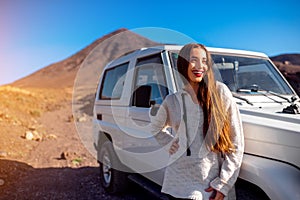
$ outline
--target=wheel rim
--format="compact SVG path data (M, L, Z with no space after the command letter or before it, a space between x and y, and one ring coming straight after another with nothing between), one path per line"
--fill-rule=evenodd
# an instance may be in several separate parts
M111 181L112 170L111 163L109 156L106 153L103 157L103 165L102 169L104 180L107 185L109 185Z

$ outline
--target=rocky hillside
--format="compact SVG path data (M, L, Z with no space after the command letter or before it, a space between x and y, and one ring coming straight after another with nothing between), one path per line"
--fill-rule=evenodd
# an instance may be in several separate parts
M270 58L285 77L300 97L300 54L283 54L276 56Z
M155 45L158 44L150 40L123 28L121 28L98 39L91 44L86 47L73 55L59 62L50 65L32 74L14 82L12 85L19 87L27 87L50 88L60 88L73 87L74 81L76 78L77 73L79 69L82 65L84 61L89 55L93 56L93 61L89 60L93 64L97 65L98 69L106 64L110 60L126 52L142 47ZM88 77L89 73L85 75L81 74L81 80L87 80L91 81L91 77ZM94 65L88 68L87 70L94 74L96 69L91 69Z
M54 132L52 135L52 129L48 130L53 124L63 123L61 130L65 130L64 126L71 126L73 119L82 118L84 113L91 113L90 106L93 100L92 95L95 89L99 75L104 65L110 60L128 51L142 47L155 45L158 44L125 29L120 29L102 37L75 54L66 59L48 66L11 84L0 87L0 134L2 139L0 141L0 157L7 157L15 159L25 158L27 154L38 145L37 141L46 141L58 135ZM40 121L47 115L54 112L63 112L60 110L67 110L66 116L59 115L57 119L49 120L45 122Z
M282 54L280 55L271 57L272 61L285 64L298 65L300 65L300 54Z
M65 107L69 104L72 94L72 90L62 89L47 89L47 90L35 88L27 89L9 86L0 86L0 134L1 138L0 143L0 157L7 157L15 159L23 159L40 141L48 140L54 137L51 133L46 131L47 124L41 124L40 119L45 113L59 110ZM70 117L71 113L69 113Z

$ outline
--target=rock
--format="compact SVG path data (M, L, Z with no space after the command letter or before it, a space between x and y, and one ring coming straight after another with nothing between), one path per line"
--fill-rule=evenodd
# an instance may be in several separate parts
M8 156L6 155L8 155L6 151L0 151L0 159L1 157L4 158Z
M25 134L24 138L27 140L31 140L40 141L42 140L42 136L35 130L33 131L26 131Z
M87 119L86 115L84 115L78 118L78 122L86 122L87 120Z
M35 126L31 126L27 128L31 131L35 131L36 129L36 127Z
M26 131L25 134L25 139L28 140L33 140L34 136L32 132L30 131Z
M75 116L72 115L68 116L67 122L74 122L74 117Z
M61 155L61 159L68 160L73 160L79 158L77 157L81 157L75 152L62 152Z
M48 139L57 139L57 136L53 134L50 134L45 137Z
M0 186L4 185L5 181L2 179L0 179Z
M33 131L34 139L36 141L42 141L42 135L37 132L38 131Z

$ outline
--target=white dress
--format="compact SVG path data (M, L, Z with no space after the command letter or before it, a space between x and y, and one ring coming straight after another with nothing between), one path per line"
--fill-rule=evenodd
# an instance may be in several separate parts
M153 134L157 135L160 140L162 145L166 145L167 151L172 141L165 138L166 141L163 140L166 133L162 131L166 126L170 126L173 134L175 138L179 137L179 148L177 152L170 156L169 163L166 169L161 192L166 193L178 198L186 198L198 200L208 199L212 194L204 191L210 186L224 194L226 199L235 199L235 195L234 184L238 176L244 149L244 139L241 121L238 109L227 86L222 83L217 83L217 88L221 95L222 99L225 103L227 111L231 116L231 128L235 149L235 153L227 154L222 158L220 154L208 150L204 144L203 131L203 112L199 104L195 104L187 92L183 90L171 95L167 96L156 115L150 114L151 122L151 130ZM184 96L185 106L187 117L187 133L183 115L182 95ZM187 145L189 145L191 152L190 157L186 153Z

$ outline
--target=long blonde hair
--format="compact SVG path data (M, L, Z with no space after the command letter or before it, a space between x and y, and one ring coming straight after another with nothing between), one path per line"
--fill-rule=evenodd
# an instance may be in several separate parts
M205 50L207 57L207 61L208 69L205 75L202 80L199 84L199 89L197 95L198 100L203 110L204 116L203 133L206 138L206 144L208 148L215 152L228 153L234 151L234 146L231 138L230 125L230 120L229 115L226 111L224 104L221 99L219 92L217 91L216 82L213 71L212 66L212 59L210 55L205 46L201 44L192 43L186 45L180 50L177 62L177 68L179 72L184 78L185 85L187 84L189 79L188 76L188 69L191 49L196 48L200 48Z

